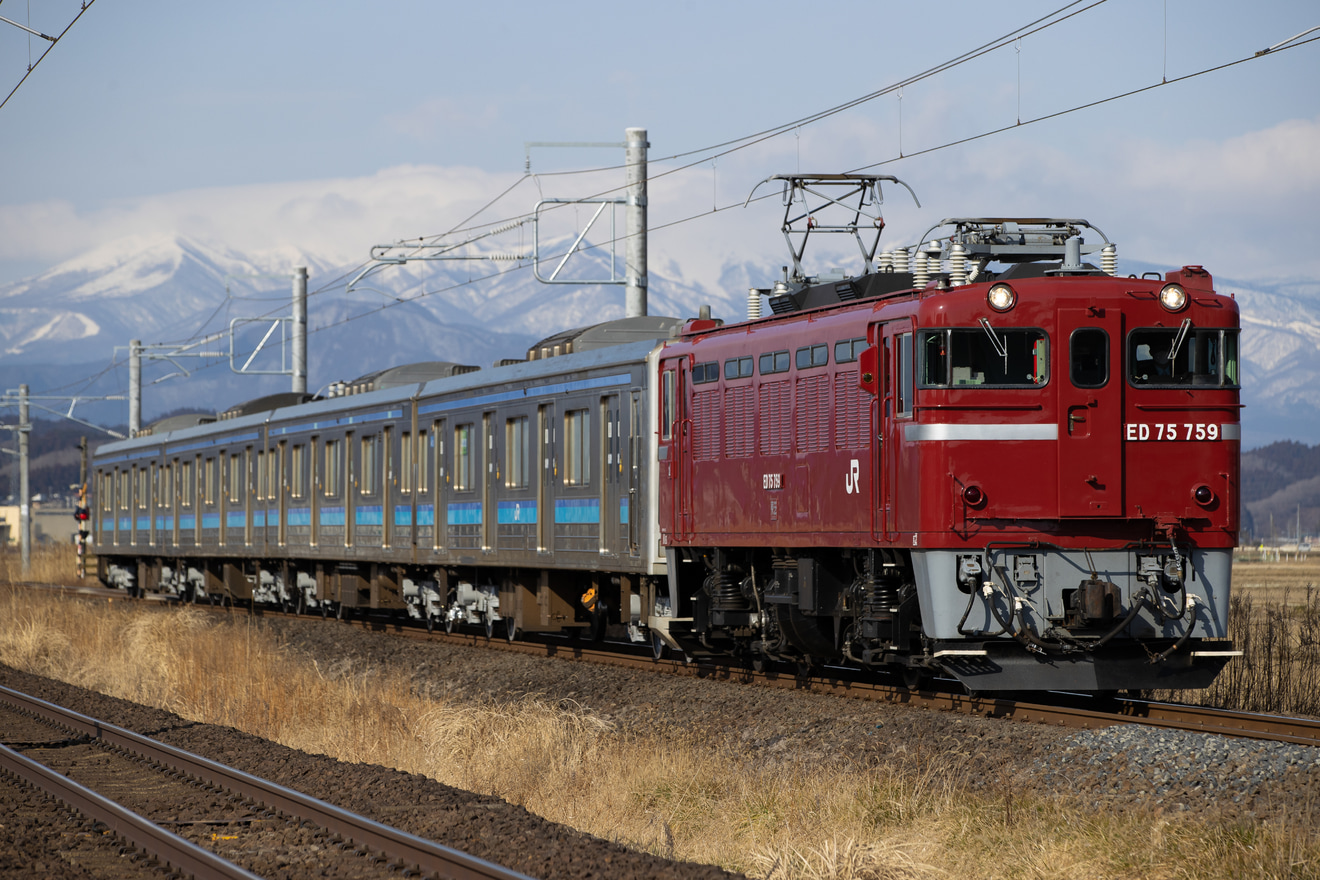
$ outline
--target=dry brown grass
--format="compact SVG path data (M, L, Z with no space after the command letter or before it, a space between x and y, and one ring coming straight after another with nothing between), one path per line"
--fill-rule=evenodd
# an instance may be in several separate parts
M1302 601L1306 584L1320 584L1320 553L1303 560L1288 560L1277 562L1255 560L1248 551L1235 559L1232 573L1234 594L1241 596L1248 595L1256 602Z
M32 548L30 558L30 572L27 577L23 576L20 550L16 547L0 547L0 584L15 584L27 582L70 586L95 582L96 561L94 556L87 556L87 569L93 576L80 582L76 575L76 549L70 544L40 545Z
M327 669L288 654L248 617L220 620L190 608L161 609L6 591L0 597L0 663L169 710L196 721L228 725L300 749L422 773L451 785L503 797L546 817L639 849L726 866L776 880L898 880L902 878L1317 877L1320 851L1308 816L1286 825L1218 825L1139 810L1122 816L1029 799L1007 791L991 796L968 793L959 780L985 769L964 766L951 758L917 770L847 764L832 768L764 764L752 756L715 751L708 743L626 735L584 708L533 700L501 705L476 705L419 698L404 675L340 664Z

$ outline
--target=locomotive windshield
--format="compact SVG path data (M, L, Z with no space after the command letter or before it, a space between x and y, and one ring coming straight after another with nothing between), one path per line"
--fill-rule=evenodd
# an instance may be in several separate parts
M978 386L1013 387L1036 387L1044 385L1048 379L1048 341L1045 331L1032 328L996 328L987 323L981 328L955 328L921 332L919 346L920 380L923 387Z
M1238 331L1226 329L1194 329L1184 326L1177 328L1145 328L1132 331L1128 338L1128 373L1131 385L1147 387L1205 385L1230 387L1239 385Z

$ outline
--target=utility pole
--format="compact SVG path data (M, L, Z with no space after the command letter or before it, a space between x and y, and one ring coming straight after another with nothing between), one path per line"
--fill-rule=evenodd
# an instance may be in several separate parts
M25 579L30 575L31 559L31 522L29 466L29 436L31 429L29 421L28 385L22 384L19 388L19 413L18 440L20 464L20 523L21 567L22 575Z
M78 492L78 501L75 510L75 518L78 527L77 536L77 561L76 574L80 580L86 577L86 540L89 534L88 523L90 512L87 505L87 493L88 445L86 436L82 436L79 443L80 457L80 474Z
M292 300L292 391L296 393L306 393L307 381L307 359L306 340L307 318L307 293L308 271L306 267L295 267L293 279Z
M625 317L647 316L648 269L647 261L647 128L627 128L625 150L627 200L625 232L626 236L625 267L626 286Z
M141 340L130 340L129 349L129 438L137 436L141 429L141 361L143 348Z

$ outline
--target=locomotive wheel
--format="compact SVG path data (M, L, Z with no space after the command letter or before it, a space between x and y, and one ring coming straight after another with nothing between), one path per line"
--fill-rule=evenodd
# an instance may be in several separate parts
M491 639L494 634L494 620L488 613L484 619L484 628L487 639Z
M753 671L759 674L764 673L769 665L769 659L764 655L757 654L751 657L750 661L750 665Z
M517 629L516 620L512 617L505 618L505 633L507 642L512 643L517 639Z
M904 687L911 691L917 691L925 688L928 682L928 677L924 670L914 667L905 667L902 671L902 678Z
M653 657L656 660L660 660L664 656L667 646L666 642L662 639L658 633L652 631L651 638Z
M445 618L445 630L447 634L452 634L454 627L454 619L447 614Z

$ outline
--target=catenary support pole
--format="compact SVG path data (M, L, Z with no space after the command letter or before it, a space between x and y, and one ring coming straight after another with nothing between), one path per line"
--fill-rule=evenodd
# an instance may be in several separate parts
M129 437L135 437L141 431L141 394L142 390L141 363L143 347L141 341L136 339L129 342Z
M292 392L297 393L306 393L307 385L307 355L306 340L307 318L307 294L308 272L307 267L295 267L293 279L292 302L293 319L292 326Z
M29 421L28 385L22 384L19 388L19 411L18 442L20 463L20 491L19 489L21 564L22 575L25 579L30 575L31 559L31 523L29 457L29 436L31 428Z
M627 189L625 274L626 278L626 317L647 316L647 148L647 130L643 128L627 128L626 133L626 151L625 156Z

